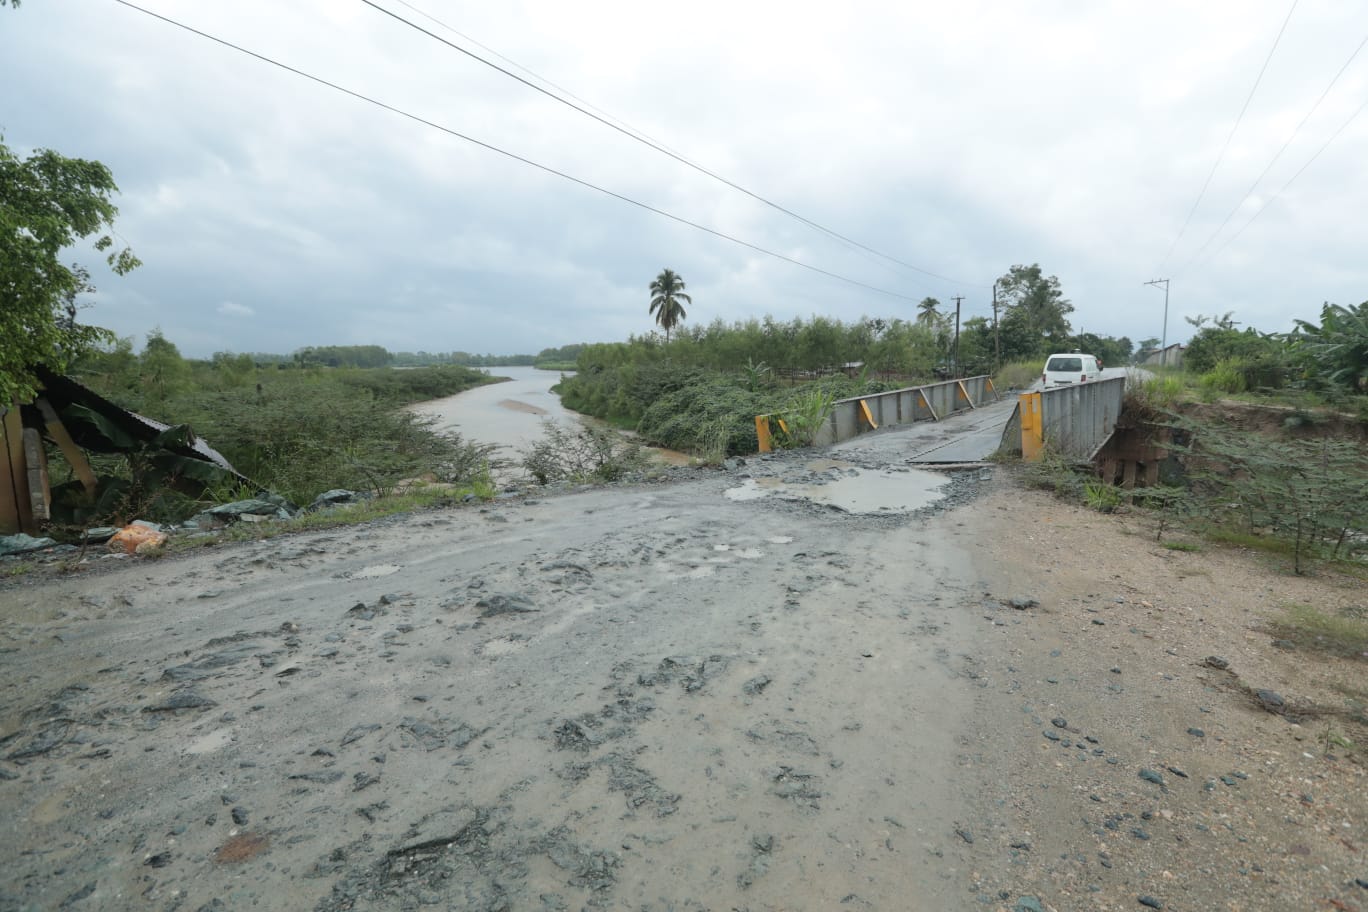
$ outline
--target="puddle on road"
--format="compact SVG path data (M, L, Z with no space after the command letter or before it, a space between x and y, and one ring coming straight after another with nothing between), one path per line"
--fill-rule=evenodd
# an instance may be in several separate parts
M764 556L764 552L756 548L737 548L730 544L715 544L712 549L716 552L728 552L736 557L743 559L757 559Z
M377 565L371 565L353 572L348 577L354 580L378 578L388 576L398 572L401 568L397 565L387 564L381 564Z
M911 469L905 471L863 470L832 461L809 464L808 468L818 473L812 480L792 481L773 477L747 480L740 486L726 490L725 496L732 501L746 501L772 496L827 505L855 514L869 514L909 512L930 505L944 496L943 489L950 479L940 473Z

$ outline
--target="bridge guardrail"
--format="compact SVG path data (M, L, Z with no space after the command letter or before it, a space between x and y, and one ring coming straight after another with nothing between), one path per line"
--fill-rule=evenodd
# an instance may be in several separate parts
M926 420L938 420L950 414L979 407L991 393L995 400L998 395L988 375L972 377L854 397L836 401L830 414L816 435L814 445L827 445L846 440L881 427L898 426ZM782 431L787 429L779 414L756 415L755 421L760 453L774 450L773 426L778 425Z
M1122 410L1127 377L1116 377L1020 394L1017 412L1009 422L1005 443L1015 427L1019 427L1022 458L1028 461L1036 461L1047 447L1065 457L1082 461L1091 460L1112 435Z

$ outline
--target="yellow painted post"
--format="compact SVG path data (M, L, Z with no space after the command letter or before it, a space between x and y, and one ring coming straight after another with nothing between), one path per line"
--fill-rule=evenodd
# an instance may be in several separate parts
M755 423L759 452L764 453L771 452L773 448L768 415L760 415L755 417Z
M918 395L920 398L922 403L930 414L933 420L938 421L940 420L938 415L925 394L924 390L918 388Z
M1022 446L1022 456L1025 461L1037 461L1044 447L1043 426L1041 408L1041 393L1022 393L1019 398L1019 406L1021 422Z
M867 403L864 399L859 399L859 405L862 415L871 428L878 430L878 425L873 418L871 411Z
M978 408L974 403L965 386L963 380L958 380L957 385L958 394L957 398L963 399L967 403L972 410Z

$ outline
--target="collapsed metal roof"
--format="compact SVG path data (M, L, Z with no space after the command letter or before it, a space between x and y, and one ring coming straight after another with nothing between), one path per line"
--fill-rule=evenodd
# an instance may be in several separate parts
M125 409L69 377L55 373L40 366L34 370L43 387L40 398L45 399L63 418L68 431L77 445L94 452L107 453L125 452L126 447L119 446L96 428L68 413L69 406L78 405L102 417L129 438L143 444L149 444L172 426ZM168 450L183 456L209 462L245 481L226 458L201 438L191 435L188 446L167 446ZM25 426L42 429L46 423L35 405L23 406Z

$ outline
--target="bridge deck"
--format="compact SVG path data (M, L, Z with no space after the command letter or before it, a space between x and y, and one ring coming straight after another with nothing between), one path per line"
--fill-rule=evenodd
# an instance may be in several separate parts
M1016 406L1017 398L1014 394L1004 394L999 401L988 403L974 410L957 413L939 421L928 421L865 434L833 446L834 451L859 449L887 454L895 452L903 454L904 461L928 464L963 463L983 461L997 451L1007 422Z

